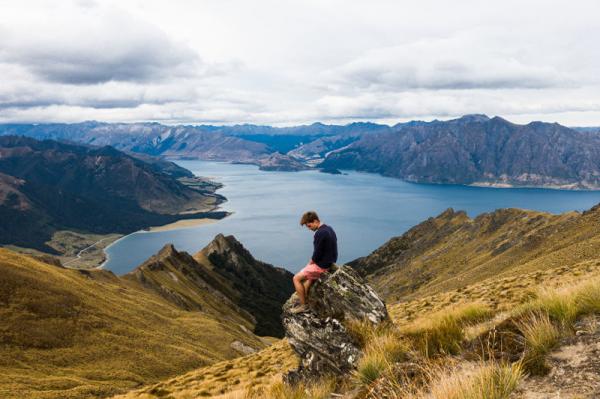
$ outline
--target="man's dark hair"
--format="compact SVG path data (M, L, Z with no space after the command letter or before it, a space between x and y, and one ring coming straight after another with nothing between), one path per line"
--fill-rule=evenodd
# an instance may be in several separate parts
M303 214L300 221L300 225L304 226L305 225L312 222L316 221L320 221L320 220L316 212L312 211L308 211Z

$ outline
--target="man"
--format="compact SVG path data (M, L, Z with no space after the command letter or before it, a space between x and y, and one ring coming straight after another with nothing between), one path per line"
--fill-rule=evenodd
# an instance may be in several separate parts
M314 249L311 259L305 267L293 277L293 282L300 302L295 307L290 310L293 313L300 313L308 311L307 305L309 290L314 281L318 279L323 273L327 272L331 265L337 261L338 254L337 247L337 238L333 229L329 226L321 222L316 212L310 211L303 214L300 221L300 225L305 226L310 230L315 232L313 242Z

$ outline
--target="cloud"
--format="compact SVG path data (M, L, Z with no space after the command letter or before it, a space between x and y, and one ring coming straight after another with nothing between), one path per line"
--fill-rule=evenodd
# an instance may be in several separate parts
M558 71L554 66L546 64L539 60L528 60L518 54L517 47L506 49L497 38L492 37L484 30L464 32L451 37L425 39L402 45L371 50L357 58L324 74L324 78L330 80L328 87L335 90L347 90L351 88L375 91L405 91L417 89L434 90L496 89L518 88L539 89L572 85L572 79L567 73Z
M545 97L541 98L525 89L507 92L503 90L486 91L456 90L445 90L409 92L365 93L353 96L339 96L331 95L320 98L315 104L315 109L328 119L341 121L364 120L386 120L392 123L402 120L419 119L448 118L475 113L480 113L510 117L516 121L529 122L532 114L538 119L547 120L549 115L556 115L587 112L591 115L600 115L600 100L593 98L593 91L577 89L569 91L569 100L561 95L565 93L563 89L551 89L544 91ZM509 95L519 99L509 102L504 99Z
M162 81L141 85L134 82L112 81L90 85L73 85L50 81L36 80L35 75L12 64L0 64L0 76L3 76L4 83L0 90L0 110L10 108L24 108L57 105L79 106L94 108L134 108L143 104L163 104L171 102L187 102L194 101L199 95L197 88L186 81L175 80L171 81Z
M93 114L95 110L123 109L129 110L146 105L163 105L171 103L193 107L201 106L200 97L215 91L210 87L210 79L219 79L244 67L238 59L205 62L195 50L186 43L173 39L157 26L110 4L84 0L50 6L42 2L31 8L31 13L18 7L6 9L6 14L0 16L0 74L4 83L0 86L0 119L9 120L17 115L25 115L29 118L37 111L40 115L35 121L42 121L43 109L50 106L56 113L57 108L63 107L81 115L83 109L90 109L84 114ZM153 116L143 113L148 119ZM101 112L104 117L109 113Z
M41 21L34 18L11 30L5 30L0 37L0 62L19 65L43 80L69 84L92 84L116 81L148 82L175 76L187 76L200 73L206 68L196 53L186 46L172 40L158 28L111 7L88 6L84 8L76 8L76 15L60 15ZM31 29L31 25L36 25L35 29Z
M600 125L600 52L594 51L600 30L597 20L600 4L594 0L561 0L549 3L539 0L524 3L510 0L493 4L471 1L449 3L439 0L422 0L419 4L389 0L357 1L334 0L328 1L261 0L257 2L206 0L200 2L147 0L68 0L50 3L43 0L3 1L0 23L0 121L26 122L98 120L115 121L153 120L170 123L255 123L288 125L318 121L341 123L367 119L391 124L401 120L453 117L472 112L517 118L534 117L571 123Z

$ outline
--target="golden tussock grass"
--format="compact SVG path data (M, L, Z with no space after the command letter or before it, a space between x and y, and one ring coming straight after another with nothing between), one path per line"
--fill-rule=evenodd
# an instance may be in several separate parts
M211 397L230 394L234 397L245 397L251 394L256 395L269 389L274 382L279 381L284 373L298 366L298 360L286 340L279 340L271 346L253 354L216 363L212 365L200 368L178 376L117 397L121 399L138 399L155 398L167 395L174 399L189 399L203 397Z
M515 312L515 317L519 318L518 326L524 338L525 350L523 358L523 364L526 370L532 374L542 374L547 373L546 356L558 344L561 337L569 334L573 322L579 318L588 314L600 312L600 279L596 278L586 282L559 289L542 289L536 298L520 307Z
M440 372L437 377L431 378L430 382L426 388L412 396L416 399L495 399L507 399L523 377L523 372L519 363L510 365L506 364L486 363L482 363L473 370L453 370L449 372ZM411 399L410 395L407 399Z
M127 282L106 271L82 271L65 269L43 263L28 256L0 248L0 317L2 324L0 335L0 398L73 398L106 396L144 385L212 363L240 355L229 346L232 341L237 340L258 348L265 346L262 342L239 326L235 317L219 319L201 312L185 312L176 308L158 296L131 282Z
M368 385L382 376L386 373L397 363L407 359L411 348L407 341L392 324L388 324L377 328L370 328L370 334L363 334L368 336L366 343L362 349L362 355L358 362L357 369L353 375L358 384ZM362 324L363 328L361 331L369 331L368 324Z
M367 322L349 321L343 323L363 348L363 355L351 382L353 387L366 389L373 386L385 386L387 394L400 398L424 398L431 394L430 398L459 398L462 394L466 398L504 398L525 372L531 373L530 368L544 359L552 345L555 330L561 332L569 329L562 328L558 319L567 320L571 317L551 317L549 313L570 315L571 311L564 303L576 303L577 315L600 311L600 283L594 279L596 268L593 264L585 263L575 270L567 271L560 269L540 274L535 273L520 279L514 278L496 280L496 285L491 282L477 285L485 289L469 286L462 290L471 302L459 304L445 302L445 307L424 317L409 321L403 318L400 323L373 329ZM268 397L284 394L290 397L310 398L317 394L305 386L294 388L281 386L280 380L282 373L296 366L297 359L286 343L282 342L255 354L205 367L125 396L129 398L159 398L151 390L178 399L184 399L218 395L222 399ZM520 318L523 336L528 338L530 343L524 342L527 352L523 361L513 365L482 362L472 367L450 366L456 363L446 354L461 352L466 330L483 326L491 330L498 318L491 319L498 309L514 308L516 303L522 303L517 311L501 313L509 317ZM494 289L512 289L526 291L526 295L504 307L493 307L486 299ZM413 386L407 386L406 376L402 376L396 363L406 361L420 363L427 384L414 382ZM584 277L588 282L561 289L536 291L537 286L555 286L560 279L572 283ZM568 292L569 300L560 296ZM482 300L476 295L484 293ZM430 362L427 357L438 359ZM536 317L525 317L534 313Z
M474 303L453 308L415 321L409 325L405 325L402 329L402 333L408 337L414 344L417 349L426 357L448 354L456 354L461 350L461 345L465 338L465 327L482 322L494 316L494 312L484 304Z
M523 357L523 364L526 370L534 375L543 374L548 370L545 361L546 356L558 343L560 336L560 331L556 325L551 321L547 313L531 313L519 322L518 326L524 338L525 344L525 351Z

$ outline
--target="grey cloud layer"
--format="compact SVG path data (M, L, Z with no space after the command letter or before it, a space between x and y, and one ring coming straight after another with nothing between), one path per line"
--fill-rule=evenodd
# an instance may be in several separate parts
M34 31L19 30L4 32L0 37L0 62L19 65L28 70L42 80L70 84L93 84L114 81L150 82L174 76L195 74L203 68L198 55L190 49L171 40L157 28L124 15L113 12L100 12L100 14L80 14L74 22L64 21L72 26L60 26L61 20Z
M516 88L537 89L573 85L572 78L565 72L560 72L552 65L548 65L544 59L524 56L518 47L507 48L490 32L482 28L474 32L461 33L451 37L425 39L399 46L372 50L346 64L327 72L327 77L343 89L355 87L364 90L383 90L392 91L418 89L438 90L443 89L512 89ZM505 34L506 39L512 35Z
M93 120L156 120L187 123L237 123L244 122L290 124L324 120L382 120L454 116L466 113L553 115L578 112L578 118L600 125L600 89L600 54L594 51L594 38L600 34L600 26L590 15L600 11L600 4L590 1L514 3L497 3L494 10L475 1L449 5L444 1L425 0L427 11L409 3L381 0L370 3L354 1L306 2L260 0L252 3L210 0L195 2L176 0L168 4L154 0L122 2L77 0L61 2L59 11L39 0L24 0L29 4L0 19L0 121ZM11 3L2 6L6 12Z

